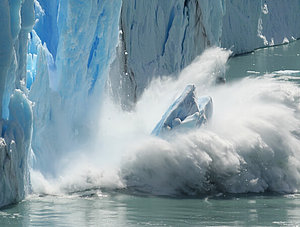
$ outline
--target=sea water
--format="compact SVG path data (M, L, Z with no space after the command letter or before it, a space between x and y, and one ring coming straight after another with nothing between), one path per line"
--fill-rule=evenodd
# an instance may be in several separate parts
M106 163L116 166L120 174L108 175L108 182L94 180L97 176L102 177L105 173L88 175L95 170L91 168L85 177L79 179L76 175L86 168L83 158L78 162L72 162L74 169L61 175L59 180L51 180L37 177L35 172L32 176L34 193L20 203L0 210L0 226L244 226L248 225L257 226L280 225L296 226L300 224L300 200L297 170L299 141L297 128L298 116L294 116L299 107L299 99L298 78L300 78L300 42L296 41L287 45L265 48L245 55L229 58L226 72L217 64L212 64L213 70L208 70L201 62L186 70L180 83L159 83L161 87L167 86L168 94L171 90L170 85L177 89L182 81L192 82L198 85L199 94L208 93L213 97L215 110L212 122L206 128L177 137L173 140L161 142L153 138L149 141L138 143L137 150L130 154L133 158L120 161L120 146L109 142L99 145L100 153L110 149L114 155L99 155L99 163L106 157ZM174 94L171 98L160 101L165 102L158 107L143 108L143 104L138 104L137 109L138 114L125 118L128 123L114 123L106 128L123 124L124 128L114 131L106 132L113 141L118 141L122 146L132 140L138 140L137 132L148 133L160 117ZM202 87L210 79L206 76L203 80L189 77L199 71L204 74L211 73L226 74L227 84L223 87ZM199 176L198 167L207 175L214 178L214 184L205 182L203 177ZM154 93L149 88L142 100L150 102ZM242 157L245 161L245 166L241 166L236 162ZM140 115L146 115L146 111L154 111L152 115L147 115L146 121ZM137 120L143 127L130 128ZM217 164L211 164L208 157L212 157ZM119 175L127 180L113 179ZM210 65L208 59L204 65ZM101 132L101 137L107 136ZM122 156L126 155L122 149ZM215 53L211 52L209 58Z
M1 217L0 222L0 226L245 226L249 225L254 226L297 226L300 222L300 195L219 195L215 197L191 198L172 198L141 196L137 196L114 192L109 192L86 197L73 196L55 197L57 196L35 197L29 198L19 204L5 209L0 212Z

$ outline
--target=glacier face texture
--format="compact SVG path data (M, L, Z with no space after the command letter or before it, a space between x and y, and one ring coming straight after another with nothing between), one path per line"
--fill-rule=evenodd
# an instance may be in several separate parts
M1 133L0 144L0 207L22 200L29 189L28 157L30 153L30 148L32 129L32 111L31 104L26 95L27 91L25 86L26 72L26 62L28 34L31 30L34 24L34 4L33 0L4 0L0 2L0 25L1 29L0 34L0 102L2 117L0 121L0 129Z
M121 62L121 79L114 78L115 74L110 77L114 88L118 87L119 91L113 92L115 96L120 97L121 103L123 102L122 97L125 97L125 104L136 101L150 82L153 76L166 75L177 73L187 65L207 47L218 43L218 39L221 28L221 22L216 20L209 14L218 15L222 15L224 10L220 1L191 1L175 0L171 2L167 1L143 0L139 1L129 0L123 0L120 22L121 35L120 54L119 58ZM118 95L118 92L125 90L124 94Z
M120 77L114 71L110 78L113 85L113 94L124 106L133 103L138 99L153 77L172 74L176 74L182 69L189 64L209 46L218 46L232 50L234 55L249 52L261 47L280 44L296 39L300 37L300 18L297 14L300 9L300 0L264 0L242 0L238 1L232 0L217 0L213 1L203 0L176 0L170 1L146 0L123 0L120 19L121 41L119 48L119 59Z
M121 0L94 0L90 1L82 0L60 0L54 1L40 0L35 2L36 18L37 22L31 35L29 59L36 60L36 67L31 67L34 80L29 93L30 100L34 102L33 113L34 117L32 146L35 156L33 167L39 169L44 175L55 175L56 161L62 155L77 149L85 143L96 128L96 121L107 79L110 64L115 55L119 30L119 18L121 6ZM49 38L49 32L54 33ZM31 81L30 75L27 81Z

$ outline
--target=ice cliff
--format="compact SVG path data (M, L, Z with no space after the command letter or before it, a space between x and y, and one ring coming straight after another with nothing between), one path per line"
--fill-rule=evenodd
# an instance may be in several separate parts
M175 0L171 1L145 0L124 0L122 6L120 25L122 31L119 55L121 72L118 77L115 72L111 77L115 96L125 105L129 105L138 99L153 77L163 75L176 74L187 65L207 47L215 45L230 49L236 54L245 53L264 46L280 44L296 39L300 37L300 17L297 15L300 9L300 0L216 0L212 1L204 0Z
M36 155L33 164L34 168L38 168L45 174L55 174L57 162L48 162L59 158L60 156L83 146L95 129L96 121L111 62L115 55L119 31L118 27L121 1L101 0L88 1L84 0L59 0L55 1L39 0L35 5L37 22L31 35L30 51L32 63L36 57L36 68L35 80L30 89L29 98L35 103L33 110L34 117L32 147Z
M35 155L32 160L32 166L46 175L54 175L58 159L61 155L82 147L97 128L95 123L103 101L102 97L106 86L126 110L131 108L154 77L171 74L175 76L207 47L215 45L231 49L235 55L261 47L283 43L300 37L300 18L297 14L300 10L300 0L217 0L213 1L203 0L92 0L0 0L0 105L2 114L0 148L0 206L18 201L23 198L29 183L28 168L28 158L32 146Z
M29 185L28 158L30 153L30 149L32 129L32 112L31 103L27 97L27 91L25 86L28 33L30 32L34 24L34 4L33 0L2 0L0 3L0 28L1 26L0 38L0 105L2 116L0 123L0 130L1 134L0 143L0 207L12 203L20 201L28 190Z

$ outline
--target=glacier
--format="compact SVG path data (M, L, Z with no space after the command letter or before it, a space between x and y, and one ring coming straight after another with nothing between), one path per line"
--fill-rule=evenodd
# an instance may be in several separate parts
M45 0L36 3L36 23L31 38L33 49L37 49L36 78L29 92L29 99L35 103L33 110L34 117L32 147L35 153L35 158L33 164L34 168L41 169L44 174L55 175L56 161L49 164L48 160L54 160L84 144L95 129L94 120L99 109L102 95L106 82L106 76L117 46L119 27L118 29L119 17L114 15L119 15L121 1L79 1L75 0L51 2ZM49 37L48 33L53 31L54 35ZM46 25L50 30L43 29Z
M232 0L227 1L221 0L208 1L198 0L173 0L173 2L152 0L124 0L120 17L120 27L122 31L119 57L121 64L119 74L114 73L111 77L115 97L124 105L129 105L137 100L154 77L173 74L177 75L185 67L190 63L209 46L218 46L232 50L234 54L240 54L252 51L255 49L267 46L280 44L300 38L300 19L297 14L300 9L300 0L294 0L265 0L242 0L238 1Z
M179 73L208 47L217 46L231 50L233 54L242 54L258 48L280 44L300 38L300 18L297 14L300 10L300 0L242 0L238 1L230 0L173 0L172 2L155 0L50 0L1 0L0 5L0 85L1 127L0 152L0 166L4 168L0 173L0 207L21 200L30 189L29 166L49 177L57 175L58 160L64 155L85 147L91 136L97 132L97 120L105 105L103 98L107 90L124 109L131 110L154 78L166 76L177 77Z
M28 34L31 30L34 24L34 4L33 0L4 0L0 2L0 24L1 28L0 37L0 104L2 117L0 127L1 134L0 143L0 164L1 168L0 175L0 207L20 201L30 189L28 162L31 152L32 120L33 122L32 106L27 96L26 81L26 66L27 52Z

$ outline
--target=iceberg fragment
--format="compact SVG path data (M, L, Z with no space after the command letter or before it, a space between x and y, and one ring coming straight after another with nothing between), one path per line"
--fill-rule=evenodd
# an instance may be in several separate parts
M207 120L211 118L213 109L212 97L208 96L203 96L196 100L195 93L195 85L188 85L183 92L168 109L154 129L151 134L157 136L161 135L165 132L167 132L174 129L178 130L182 129L186 129L199 127L203 124L207 122Z

